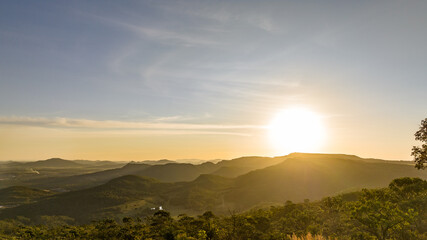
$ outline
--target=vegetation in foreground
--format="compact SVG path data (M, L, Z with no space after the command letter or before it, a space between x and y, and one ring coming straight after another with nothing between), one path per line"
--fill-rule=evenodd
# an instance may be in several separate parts
M76 226L72 225L73 219L59 216L41 216L39 225L31 225L26 218L21 217L11 220L0 221L0 237L7 239L228 239L232 240L236 239L377 239L381 240L390 239L427 239L427 181L417 178L400 178L392 181L387 188L367 190L333 197L329 197L317 202L306 202L296 204L289 201L282 206L277 206L266 209L256 209L242 213L231 212L226 216L216 216L210 211L196 217L189 216L184 214L173 218L167 211L157 211L152 216L143 218L133 217L126 217L119 221L106 219L89 224Z

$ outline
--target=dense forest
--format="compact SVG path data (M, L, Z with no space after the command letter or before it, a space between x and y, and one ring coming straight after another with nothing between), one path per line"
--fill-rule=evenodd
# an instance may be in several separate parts
M150 216L140 216L124 217L120 219L106 219L83 225L73 225L71 218L63 216L41 216L37 223L31 222L29 218L19 217L0 221L0 238L9 239L231 239L362 239L400 239L404 240L413 239L427 239L427 181L417 178L406 177L393 180L387 188L370 189L324 198L319 201L310 202L309 200L299 203L288 201L278 206L273 206L266 208L258 208L243 212L231 211L227 214L217 216L209 211L197 216L189 216L185 214L173 216L168 212L163 210L156 211Z

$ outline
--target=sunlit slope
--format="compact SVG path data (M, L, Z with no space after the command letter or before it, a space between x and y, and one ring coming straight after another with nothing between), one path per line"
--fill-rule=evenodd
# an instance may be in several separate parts
M199 175L204 174L211 172L216 168L215 164L209 162L198 165L196 165L185 163L171 163L163 165L155 165L149 168L144 170L137 173L136 174L140 176L145 176L155 178L165 182L190 181L196 179Z
M296 201L302 201L305 199L309 199L313 200L343 192L365 188L384 187L393 179L401 177L416 177L427 178L427 172L416 170L412 163L392 161L385 161L373 159L363 159L352 155L314 154L292 154L285 157L285 159L282 163L263 169L254 171L236 178L234 188L226 196L227 201L234 202L237 206L244 207L248 207L261 202L283 202L287 200Z
M186 209L192 212L202 212L208 210L226 211L228 206L223 197L226 192L229 191L234 181L234 179L222 177L221 176L204 174L206 175L200 175L195 181L176 183L174 188L165 195L165 207L171 208L170 210L177 208L184 210Z

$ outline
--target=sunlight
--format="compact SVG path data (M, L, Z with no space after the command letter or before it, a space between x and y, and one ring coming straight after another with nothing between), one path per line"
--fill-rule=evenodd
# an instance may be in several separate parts
M271 141L278 154L287 154L293 152L310 152L317 151L325 139L325 129L321 117L317 114L309 110L302 108L289 108L281 111L277 114L268 127Z

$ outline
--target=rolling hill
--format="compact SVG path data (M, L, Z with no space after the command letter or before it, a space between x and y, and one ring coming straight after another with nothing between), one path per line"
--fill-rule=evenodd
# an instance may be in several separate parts
M0 166L0 189L12 186L20 185L38 188L44 188L43 185L37 186L37 183L42 182L55 182L56 179L63 178L69 176L86 174L121 167L126 163L122 162L102 161L72 160L66 160L58 158L53 158L49 159L32 162L17 162L11 161L2 163Z
M34 162L12 162L13 165L16 166L31 168L70 168L81 167L82 165L83 164L79 163L69 160L65 160L60 158L51 158L49 159L36 161Z
M49 191L36 189L20 186L12 186L14 187L10 187L3 189L0 190L0 205L3 206L18 205L33 202L41 198L53 195L53 193Z
M54 177L28 181L25 185L38 188L57 189L76 190L91 187L105 183L114 178L127 175L133 175L149 177L157 179L163 182L168 182L191 181L203 174L212 174L227 177L235 177L249 172L253 170L262 168L276 164L284 160L283 158L251 157L243 157L230 160L224 160L217 163L207 162L197 165L186 163L171 163L166 160L159 160L160 164L155 164L151 161L147 161L151 164L145 164L146 161L140 162L131 162L122 167L98 172L62 177Z
M277 159L278 164L244 174L235 178L226 178L219 176L206 174L198 176L194 181L168 183L141 176L121 176L96 187L55 195L36 202L0 211L0 218L4 218L22 215L35 219L43 215L63 215L71 217L80 222L86 222L96 218L129 215L148 214L151 207L161 206L175 214L182 213L198 213L209 210L219 213L226 213L231 209L244 210L265 203L283 203L288 200L295 201L301 201L305 199L316 200L324 197L357 190L364 188L381 187L387 186L392 179L403 177L419 177L423 179L427 179L427 172L416 170L411 162L384 161L372 159L365 159L349 155L317 154L291 154ZM148 171L148 167L140 171ZM135 165L127 167L133 169Z

